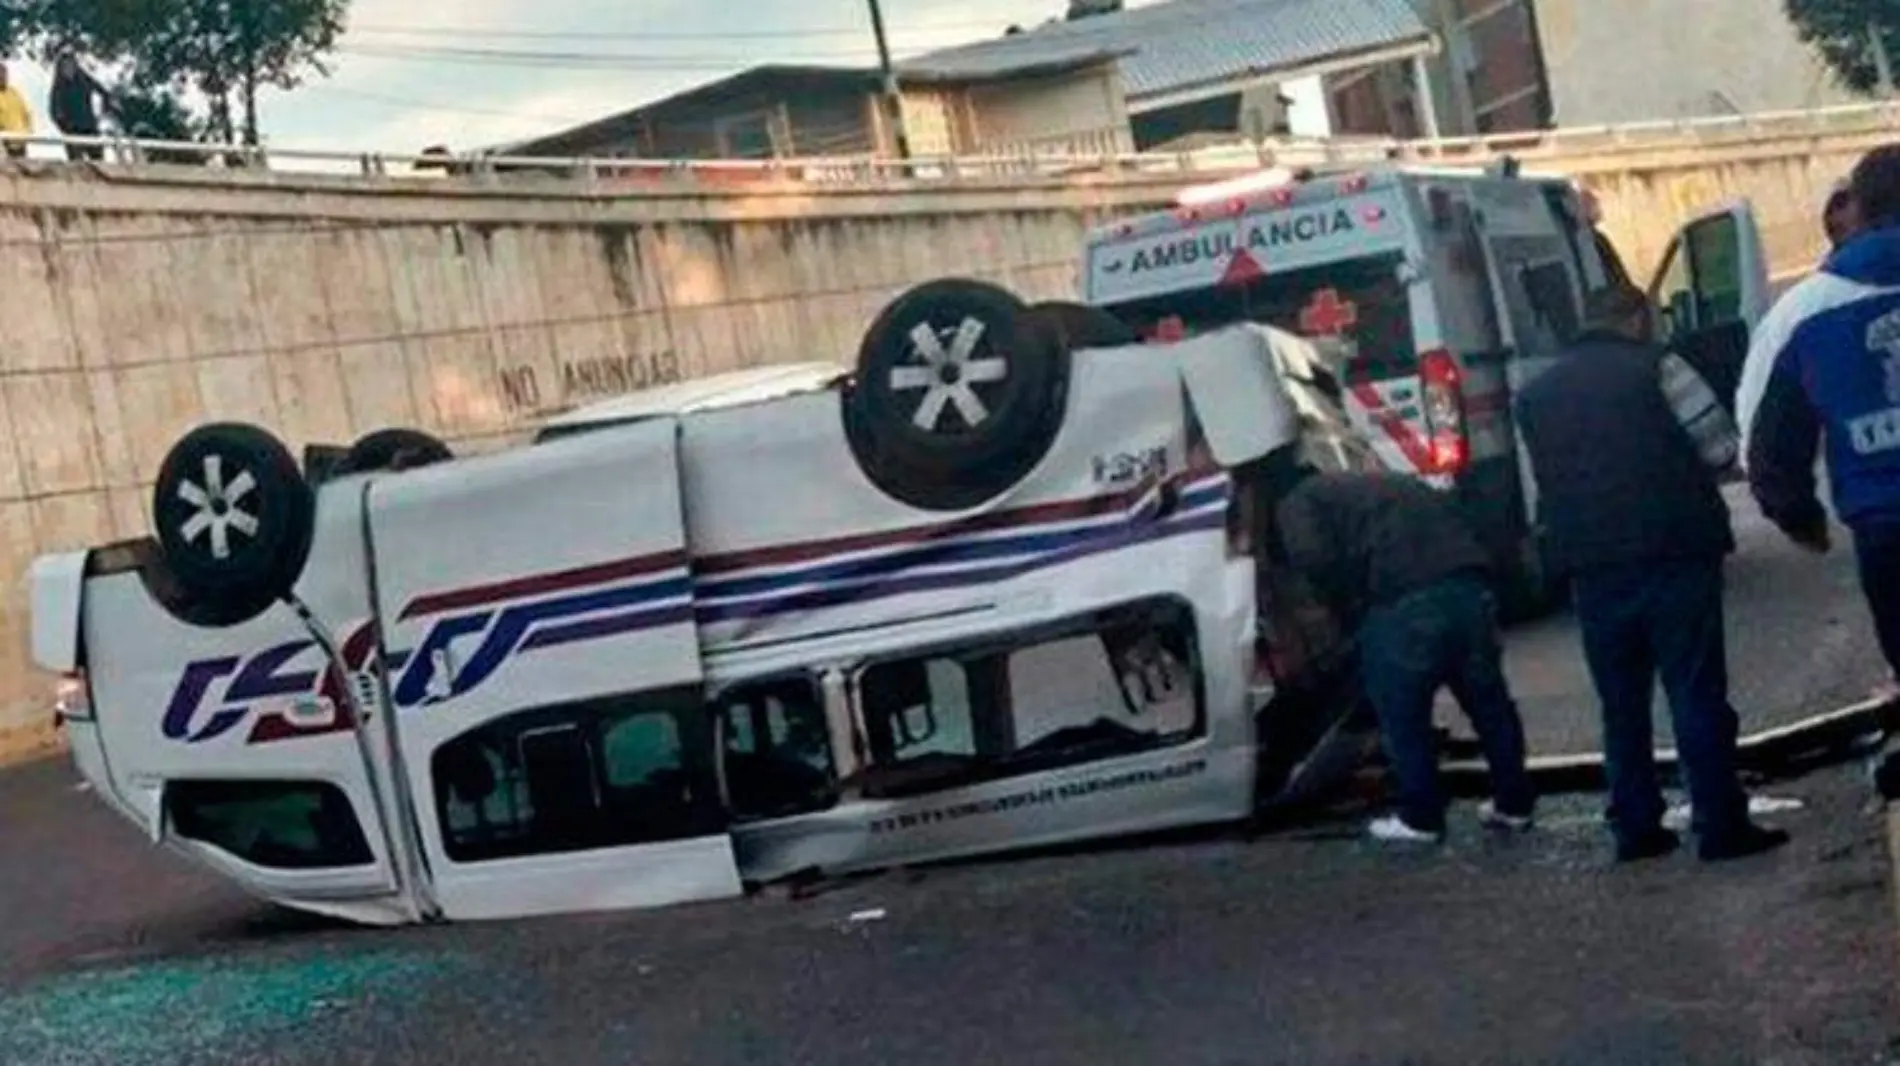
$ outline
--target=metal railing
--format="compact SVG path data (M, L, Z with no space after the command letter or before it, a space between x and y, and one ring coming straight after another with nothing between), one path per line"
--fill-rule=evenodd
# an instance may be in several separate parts
M687 183L709 185L789 183L827 185L935 183L1016 178L1055 178L1084 174L1131 176L1227 171L1277 165L1290 167L1379 162L1476 162L1508 155L1531 160L1576 153L1749 139L1867 133L1900 128L1900 103L1879 102L1818 109L1592 126L1437 139L1354 137L1323 139L1282 138L1256 143L1242 142L1173 152L1029 153L900 159L855 155L750 160L508 156L287 149L109 137L24 136L0 133L0 165L23 162L13 154L23 148L28 164L67 163L68 148L89 149L99 158L75 163L110 166L178 165L280 173L350 175L374 179L456 178L488 183L516 177L552 178L616 186Z

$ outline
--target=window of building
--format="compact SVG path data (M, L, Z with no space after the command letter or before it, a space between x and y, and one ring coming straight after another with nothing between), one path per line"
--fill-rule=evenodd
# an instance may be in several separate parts
M715 123L715 131L721 154L726 157L740 159L769 159L780 155L776 117L770 110L722 118Z
M533 854L581 851L697 837L722 832L727 821L712 762L709 735L696 687L669 692L624 696L523 712L491 722L440 747L432 759L432 776L446 853L457 862L474 862Z
M972 645L874 664L859 674L858 687L869 756L862 787L869 796L896 796L1030 773L1173 746L1203 734L1205 727L1193 616L1190 606L1176 599L1158 599L1100 612L1054 626Z
M371 865L374 859L361 824L347 795L333 783L298 781L172 781L166 787L166 806L173 830L182 837L217 848L255 866L285 870L304 870L359 867Z

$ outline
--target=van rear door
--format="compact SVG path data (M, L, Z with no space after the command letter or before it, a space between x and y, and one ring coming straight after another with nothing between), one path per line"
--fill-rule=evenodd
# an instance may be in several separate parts
M676 422L657 419L378 479L370 491L375 596L387 652L396 741L437 903L445 917L465 919L647 906L738 895L741 887L718 780L713 732L706 712L679 481Z
M378 924L417 917L399 894L401 845L387 832L383 789L365 730L326 645L371 615L363 584L360 496L353 485L326 488L319 507L311 557L295 592L319 626L313 631L291 607L279 603L244 624L223 628L183 623L156 600L146 575L157 547L150 541L95 549L89 557L78 624L91 705L65 722L76 762L107 800L158 839L170 840L259 895L305 909ZM35 626L66 626L71 618L49 608L56 590L36 590ZM61 580L62 567L36 570L36 582ZM51 648L55 633L34 644Z

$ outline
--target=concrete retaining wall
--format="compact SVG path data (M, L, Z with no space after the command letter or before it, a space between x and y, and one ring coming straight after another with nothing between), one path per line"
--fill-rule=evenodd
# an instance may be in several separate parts
M344 441L384 425L418 425L471 449L511 442L549 410L653 383L771 361L850 358L863 323L899 288L944 273L989 277L1035 297L1072 294L1085 227L1122 211L1163 203L1182 177L1168 174L848 188L789 186L630 192L546 180L505 186L155 169L116 173L0 172L0 282L7 338L0 370L0 580L0 754L42 740L49 685L26 662L23 570L33 554L145 533L148 481L171 440L202 419L247 419L276 428L295 444ZM1537 159L1528 165L1577 173L1601 193L1607 228L1635 267L1648 268L1682 217L1717 200L1750 196L1765 219L1771 256L1781 269L1802 267L1819 253L1817 212L1827 186L1887 130L1867 127L1804 136L1656 144Z

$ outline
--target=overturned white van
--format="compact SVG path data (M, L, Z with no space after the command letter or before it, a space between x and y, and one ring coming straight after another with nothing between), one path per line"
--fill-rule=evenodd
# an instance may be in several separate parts
M194 429L166 457L154 491L155 537L36 560L31 573L34 659L66 677L60 709L75 760L99 795L148 833L275 902L367 923L486 918L652 905L736 895L750 884L1246 817L1297 785L1350 709L1350 700L1277 701L1257 658L1263 639L1246 488L1233 472L1302 438L1327 442L1333 463L1367 462L1322 394L1298 384L1316 371L1312 347L1279 331L1247 324L1177 344L1134 345L1113 320L1079 306L1028 308L987 284L945 280L906 293L871 326L854 373L807 367L602 406L557 421L532 446L460 460L418 433L379 433L315 476L263 429L223 423ZM1272 652L1294 688L1326 670L1300 667L1292 638Z

